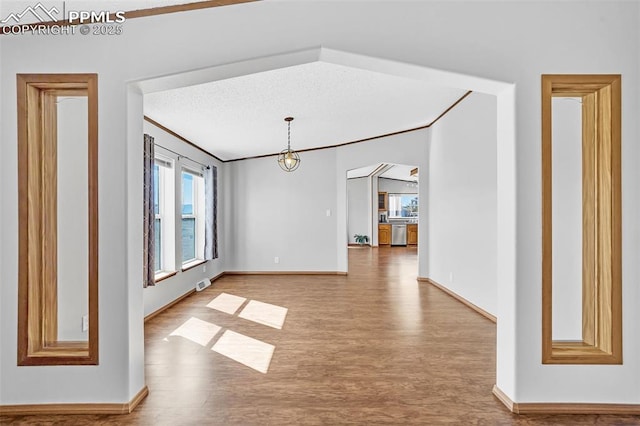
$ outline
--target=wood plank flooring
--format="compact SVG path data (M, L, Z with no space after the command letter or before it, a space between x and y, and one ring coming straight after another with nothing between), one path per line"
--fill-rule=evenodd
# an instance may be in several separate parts
M145 327L146 381L151 393L131 415L121 416L26 416L0 419L1 423L30 424L250 425L337 425L350 424L445 425L569 425L640 424L640 417L571 415L565 416L519 416L511 414L491 393L495 380L495 325L431 285L416 282L417 268L416 249L399 247L374 249L353 247L349 249L349 276L225 276L207 289L188 298L148 322ZM267 374L263 374L211 350L226 329L276 346ZM286 319L281 330L246 320L229 314L205 306L222 292L288 308ZM203 346L182 337L168 335L192 317L222 327L213 339Z

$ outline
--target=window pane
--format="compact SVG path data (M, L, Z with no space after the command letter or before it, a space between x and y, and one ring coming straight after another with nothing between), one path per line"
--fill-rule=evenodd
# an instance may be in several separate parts
M159 194L160 190L159 183L159 166L156 164L154 164L153 173L153 178L154 192L153 196L154 202L154 214L159 214Z
M182 218L182 259L183 263L187 261L192 260L196 258L196 248L195 244L196 240L195 236L196 228L196 222L195 218Z
M161 253L162 255L161 246L161 219L156 218L154 224L155 230L154 241L155 239L154 264L154 268L156 272L160 271L162 268Z
M398 194L389 194L389 217L404 218L418 217L418 197L413 194L408 194L404 195Z
M182 172L182 215L194 215L194 207L193 203L194 199L194 189L193 180L194 176L190 173Z
M414 217L418 216L418 196L408 195L410 196L402 196L402 217Z

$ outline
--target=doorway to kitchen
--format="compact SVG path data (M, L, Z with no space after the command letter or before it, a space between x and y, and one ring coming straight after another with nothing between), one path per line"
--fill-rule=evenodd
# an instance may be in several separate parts
M367 166L347 171L347 241L350 248L367 246L388 249L396 247L405 247L417 255L419 211L419 171L416 165L384 163L375 163Z

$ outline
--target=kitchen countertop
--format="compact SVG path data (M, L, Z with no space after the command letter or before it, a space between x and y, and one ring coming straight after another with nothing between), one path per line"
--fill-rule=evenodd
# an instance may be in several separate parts
M383 222L379 222L379 224L384 225L382 224L397 225L404 225L413 224L418 225L418 222L416 221L404 221L401 220L397 221L393 221Z

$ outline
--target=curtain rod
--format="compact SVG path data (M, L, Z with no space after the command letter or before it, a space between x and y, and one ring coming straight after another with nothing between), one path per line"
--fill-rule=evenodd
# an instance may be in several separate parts
M178 159L183 158L185 158L206 168L206 169L210 169L210 165L204 164L189 157L185 155L179 153L175 151L158 144L154 145L157 146L178 156Z

